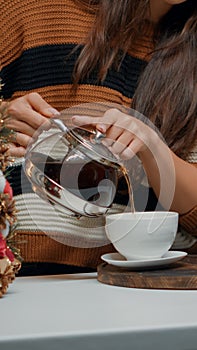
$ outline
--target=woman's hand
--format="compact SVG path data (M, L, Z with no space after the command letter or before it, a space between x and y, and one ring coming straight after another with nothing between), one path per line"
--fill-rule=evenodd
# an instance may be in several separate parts
M174 166L169 149L155 130L154 127L150 127L151 123L147 120L147 125L141 120L122 112L117 109L110 109L101 117L73 116L72 119L73 124L80 126L89 125L94 126L98 130L106 135L102 142L109 147L112 152L122 160L128 160L137 155L140 159L148 179L149 185L153 188L161 203L167 208L168 208L172 205L175 184L174 175ZM170 178L166 177L166 172L167 172Z
M37 93L29 93L29 94L11 101L7 103L6 108L6 116L4 122L5 126L9 128L14 131L11 144L9 148L11 156L20 157L24 155L27 146L31 140L36 130L51 117L59 113L54 109Z
M110 109L101 117L74 116L72 119L73 124L80 126L90 124L106 135L105 143L110 147L113 153L118 154L121 159L131 159L135 154L139 156L143 165L149 184L153 189L159 201L166 210L174 210L182 214L187 212L196 206L197 196L197 192L194 188L194 184L197 180L197 171L194 166L181 159L173 153L159 135L150 124L146 125L143 121L126 114L116 109Z
M76 125L80 126L85 125L92 125L98 130L107 135L103 141L104 144L109 147L112 152L117 155L122 159L126 160L131 158L135 155L139 156L145 153L149 153L152 148L153 151L158 143L159 136L152 128L148 126L140 120L124 113L123 113L117 109L110 109L104 113L103 117L94 117L96 118L85 116L72 116L72 122Z

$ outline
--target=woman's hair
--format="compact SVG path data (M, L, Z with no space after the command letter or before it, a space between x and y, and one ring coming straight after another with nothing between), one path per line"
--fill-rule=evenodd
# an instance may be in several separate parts
M95 67L98 71L98 79L102 81L105 77L109 68L114 64L118 67L126 52L130 49L137 37L142 34L143 30L144 20L149 9L149 0L74 0L78 3L85 7L85 9L95 15L95 22L86 40L86 43L80 54L79 59L76 65L75 74L75 81L79 81L89 74Z
M158 127L165 140L171 149L178 155L185 159L187 158L189 152L197 140L197 2L194 0L176 6L164 17L160 24L160 37L150 61L143 73L140 79L133 101L133 107L152 120L154 124Z
M140 78L133 100L132 107L150 119L159 129L170 148L178 155L185 159L196 141L197 137L197 0L188 0L182 4L176 5L165 15L155 28L155 48L145 69ZM114 64L118 68L127 51L131 48L133 44L143 33L146 28L149 11L149 0L74 0L95 16L95 21L77 62L74 74L74 84L76 84L86 76L90 74L93 69L98 68L98 80L104 80L109 68Z

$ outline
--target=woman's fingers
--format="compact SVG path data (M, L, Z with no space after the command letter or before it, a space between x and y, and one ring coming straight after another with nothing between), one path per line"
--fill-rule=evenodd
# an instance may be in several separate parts
M7 114L9 118L9 123L13 120L19 120L29 125L33 128L36 129L43 124L46 120L46 119L59 114L59 112L54 109L37 93L31 93L16 99L10 102L7 108Z
M38 93L34 92L32 93L30 93L25 96L27 103L29 106L40 114L44 116L49 118L55 114L59 114L59 112L50 106Z
M136 138L134 138L130 143L119 155L120 158L124 160L128 160L132 158L142 150L144 146L144 144L140 139Z
M33 139L29 136L19 132L16 132L16 134L14 140L15 143L26 148L32 140Z
M115 154L124 159L129 159L139 152L147 148L153 135L152 130L146 125L141 121L116 109L111 109L104 113L102 118L98 117L78 116L73 116L73 123L80 126L87 124L95 126L101 132L106 133L106 137L102 142Z
M124 131L115 141L111 143L110 148L110 149L114 154L119 156L122 159L127 160L125 159L130 159L140 151L143 149L144 145L143 141L136 137L135 135L128 131ZM106 146L107 144L104 140L105 144Z
M47 127L49 123L49 118L59 115L60 113L49 105L38 93L31 93L15 99L8 103L5 103L4 110L4 118L3 122L6 127L14 131L11 136L12 143L10 146L10 150L11 154L15 156L19 156L24 154L24 150L32 139L34 135L39 129L42 126Z
M32 140L33 139L29 136L19 132L13 132L10 136L10 141L8 145L9 147L9 152L10 156L18 157L22 157L25 155L26 149L29 144Z
M17 146L21 146L26 148L32 140L33 139L29 136L19 132L13 132L10 136L9 141Z
M27 123L10 118L6 121L5 122L6 127L11 129L17 132L21 132L29 136L33 136L35 132L35 129L28 124Z
M104 140L104 144L107 146L112 146L113 143L113 146L115 152L117 149L117 153L120 153L124 147L128 145L130 142L132 138L132 134L126 130L115 125L114 125L108 129L106 133L106 137Z
M13 143L9 143L9 153L11 157L18 157L16 158L20 157L19 158L24 156L26 152L26 148L15 144Z
M100 122L101 122L102 119L100 117L96 117L84 116L76 115L72 117L72 120L73 124L80 127L81 126L87 125L91 125L96 127L96 125Z
M43 116L31 108L30 107L27 103L26 101L21 100L19 101L20 100L16 101L13 104L11 103L7 110L7 113L9 117L9 124L12 123L13 120L19 120L24 122L29 125L34 129L36 129L44 123L46 119L47 118Z
M73 124L79 126L91 124L91 125L98 126L99 131L100 130L99 126L100 127L105 129L105 131L118 120L118 118L121 112L116 109L109 109L104 113L103 117L98 117L79 115L74 115L72 118Z

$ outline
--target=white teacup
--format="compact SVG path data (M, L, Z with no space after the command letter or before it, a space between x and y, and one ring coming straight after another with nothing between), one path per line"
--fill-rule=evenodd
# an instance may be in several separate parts
M178 224L178 213L174 212L162 211L158 212L142 212L113 214L106 216L106 223L105 228L107 236L118 252L128 260L147 260L160 258L171 248L176 236Z

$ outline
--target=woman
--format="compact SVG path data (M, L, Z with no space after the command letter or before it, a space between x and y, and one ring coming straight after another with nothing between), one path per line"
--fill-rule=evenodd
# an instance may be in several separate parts
M160 131L167 144L157 137L155 131L140 121L114 109L107 111L102 120L94 120L93 124L107 133L108 140L114 152L125 158L137 154L142 162L150 185L163 207L167 206L165 195L159 198L160 185L158 169L167 167L172 160L175 171L176 185L170 209L180 212L180 222L183 228L190 233L185 243L186 248L194 245L197 222L197 189L194 185L197 179L196 160L196 33L197 5L195 0L99 0L92 1L86 0L53 0L30 1L12 0L11 6L9 0L4 6L2 25L0 60L2 66L3 94L5 101L2 106L8 117L5 122L8 127L16 131L14 142L10 146L11 154L18 157L23 156L26 148L36 129L45 121L63 109L86 102L108 102L133 108L151 120ZM98 263L101 254L113 248L105 243L83 248L60 244L46 236L40 229L41 224L33 226L35 218L32 207L34 202L43 211L43 207L28 190L22 194L20 187L16 185L16 177L20 177L21 165L12 167L10 181L15 189L16 200L19 210L18 239L28 243L19 245L25 261L32 262L53 262L74 265L95 267ZM82 116L72 119L75 124L90 123L89 117ZM157 148L157 165L151 151ZM24 197L31 213L27 218ZM63 231L67 233L71 226L65 226ZM76 222L72 222L76 231Z

